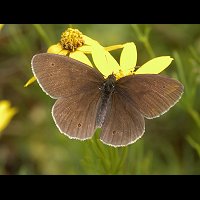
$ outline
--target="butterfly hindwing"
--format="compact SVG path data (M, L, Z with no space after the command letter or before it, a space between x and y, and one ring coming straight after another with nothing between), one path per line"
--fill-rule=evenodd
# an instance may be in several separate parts
M91 138L94 133L96 128L95 121L97 113L98 102L99 102L100 94L97 89L94 91L92 90L85 95L84 93L82 93L66 98L59 98L54 105L52 109L52 114L55 122L60 131L71 138L73 138L83 140L90 138Z
M143 135L145 129L145 125L144 118L137 109L132 106L129 101L127 103L126 100L120 92L117 91L112 94L110 105L108 108L106 117L104 122L102 126L102 131L100 137L101 140L105 143L109 145L117 147L118 146L125 146L132 143L138 139Z

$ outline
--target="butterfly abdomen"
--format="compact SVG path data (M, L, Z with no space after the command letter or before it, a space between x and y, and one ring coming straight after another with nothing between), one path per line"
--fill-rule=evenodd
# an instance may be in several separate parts
M115 90L115 85L116 79L114 75L110 75L102 85L100 89L101 91L101 96L100 101L98 107L96 122L96 127L102 127L102 125L105 119L105 117L107 113L108 107L110 107L111 102L111 98L112 94Z

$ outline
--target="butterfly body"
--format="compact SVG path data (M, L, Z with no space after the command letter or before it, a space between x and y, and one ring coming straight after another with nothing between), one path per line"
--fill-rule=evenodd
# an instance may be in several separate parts
M105 119L105 117L107 113L108 108L111 104L111 99L113 92L114 94L115 89L116 79L114 75L113 74L109 76L108 77L99 89L100 89L101 93L100 101L99 104L97 114L96 123L96 127L101 128Z
M52 109L52 116L59 130L70 138L82 140L91 138L98 127L101 128L100 140L106 144L116 147L125 146L134 142L140 138L144 134L145 128L145 123L144 118L154 118L159 116L169 110L180 99L184 89L182 84L178 81L165 76L154 74L128 75L118 80L117 81L113 73L105 80L103 75L97 70L85 64L66 56L45 53L36 55L32 58L32 70L40 86L44 92L53 98L57 99Z

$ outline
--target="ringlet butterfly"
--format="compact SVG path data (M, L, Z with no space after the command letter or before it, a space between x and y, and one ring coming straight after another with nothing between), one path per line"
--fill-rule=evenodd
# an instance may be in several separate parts
M34 56L31 63L33 72L40 86L44 92L52 98L57 99L52 109L52 116L59 130L70 138L85 140L91 138L97 128L101 128L100 140L104 143L116 147L121 146L125 146L134 142L144 134L145 128L145 123L144 118L150 119L158 117L167 111L178 102L181 97L184 88L182 84L178 81L163 75L151 74L132 75L126 76L117 80L113 73L105 79L101 73L96 69L69 57L60 55L46 53L42 53Z

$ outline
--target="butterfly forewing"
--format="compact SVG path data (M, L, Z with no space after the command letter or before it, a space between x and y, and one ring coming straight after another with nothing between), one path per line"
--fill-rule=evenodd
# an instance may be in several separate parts
M66 97L76 94L80 92L84 92L89 90L92 88L98 88L100 83L104 80L102 75L96 70L83 63L65 56L57 55L56 54L42 53L43 54L38 54L33 57L32 62L32 67L34 74L36 77L38 82L43 90L49 95L53 98Z
M116 91L116 92L112 94L110 106L109 106L107 111L107 115L104 122L102 126L102 131L100 137L101 140L105 143L109 145L117 147L118 146L125 146L132 143L138 139L143 135L145 127L144 118L139 112L138 110L131 105L130 101L125 101L127 100L123 97L123 93Z
M180 99L183 92L183 85L178 81L168 77L160 75L152 74L146 74L142 75L133 75L122 78L117 82L117 87L123 94L128 99L132 101L132 105L137 109L147 118L152 118L157 117L169 110L176 102Z

